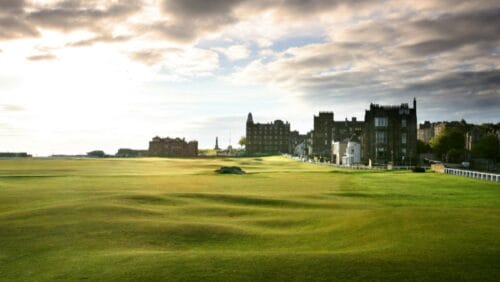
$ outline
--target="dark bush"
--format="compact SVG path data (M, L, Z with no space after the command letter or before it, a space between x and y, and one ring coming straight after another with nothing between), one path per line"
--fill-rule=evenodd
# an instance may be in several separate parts
M216 173L225 174L245 174L245 170L244 172L240 167L234 166L223 166L219 169L215 170Z
M414 172L419 173L423 173L425 172L425 168L421 167L415 167L411 170Z

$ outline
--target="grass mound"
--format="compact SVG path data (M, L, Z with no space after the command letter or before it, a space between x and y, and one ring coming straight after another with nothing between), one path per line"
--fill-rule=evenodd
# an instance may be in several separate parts
M244 174L247 173L240 168L241 167L235 166L223 166L218 169L214 171L217 173L222 174Z

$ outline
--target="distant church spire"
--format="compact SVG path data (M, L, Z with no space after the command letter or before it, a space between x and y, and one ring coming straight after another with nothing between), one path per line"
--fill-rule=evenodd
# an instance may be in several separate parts
M252 114L250 111L247 118L247 123L253 123L253 119Z
M416 110L417 105L416 98L417 97L414 97L413 104L413 108Z
M215 142L215 146L214 150L220 150L218 143L218 138L217 136Z

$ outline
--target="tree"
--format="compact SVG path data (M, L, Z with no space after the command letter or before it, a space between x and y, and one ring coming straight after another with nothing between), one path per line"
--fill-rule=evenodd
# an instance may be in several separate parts
M465 141L463 130L459 128L446 128L443 133L435 137L430 140L430 145L436 154L441 157L442 160L455 162L459 162L463 159L464 155Z
M107 155L103 152L105 151L99 150L93 150L95 151L88 152L87 155L89 157L102 158L106 156Z
M499 141L497 137L495 135L489 134L479 139L477 143L473 148L473 154L478 157L495 160L499 157Z
M419 154L424 153L428 153L432 150L431 149L430 145L420 140L417 140L417 151Z
M239 141L238 144L242 147L246 145L246 137L244 136L242 136Z

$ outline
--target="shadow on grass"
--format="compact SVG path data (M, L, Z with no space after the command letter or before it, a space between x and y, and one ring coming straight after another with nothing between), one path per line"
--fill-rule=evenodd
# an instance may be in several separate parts
M302 202L279 199L260 198L251 196L243 196L235 195L219 194L197 193L179 193L174 195L181 198L186 198L193 199L223 203L235 205L246 205L251 206L270 207L293 208L324 208L329 206L322 204L318 204Z

